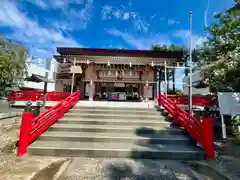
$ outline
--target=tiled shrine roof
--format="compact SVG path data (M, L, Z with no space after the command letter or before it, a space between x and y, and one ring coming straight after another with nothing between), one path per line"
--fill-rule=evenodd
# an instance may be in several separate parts
M60 55L66 55L64 56L71 55L69 56L74 55L93 56L102 56L129 57L137 57L156 58L171 58L182 59L182 57L183 53L179 51L177 52L161 51L141 50L136 50L116 49L109 49L89 48L73 48L59 47L58 46L57 51Z

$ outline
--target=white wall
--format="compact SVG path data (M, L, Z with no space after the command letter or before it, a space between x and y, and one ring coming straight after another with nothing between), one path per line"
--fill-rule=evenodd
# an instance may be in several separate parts
M206 95L210 93L210 89L209 87L203 88L196 88L192 87L192 94L195 95ZM203 78L200 73L201 72L195 71L197 72L194 72L192 76L192 80L193 84L196 83L197 83L203 79ZM183 87L183 91L184 95L188 95L189 91L188 85L189 77L190 76L185 76L183 80L184 83Z
M52 59L52 62L50 70L48 70L44 68L39 66L39 65L31 63L31 65L30 63L27 69L28 75L29 76L31 76L33 74L38 75L44 77L45 77L45 72L48 72L48 80L52 82L49 82L48 85L47 90L50 91L55 91L55 79L54 75L56 71L55 72L56 67L56 63L55 59ZM22 87L29 88L38 89L43 90L44 88L44 84L43 82L39 83L32 82L28 81L24 81ZM30 60L29 60L30 62L32 61Z

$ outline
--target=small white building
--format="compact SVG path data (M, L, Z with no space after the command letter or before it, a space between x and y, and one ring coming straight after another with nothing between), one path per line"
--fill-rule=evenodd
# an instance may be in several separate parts
M36 64L31 62L31 60L27 61L32 63L28 63L27 68L27 72L24 78L21 83L20 88L21 89L41 90L45 89L44 88L44 82L39 82L39 83L25 80L27 77L31 77L33 75L37 76L37 77L45 79L45 75L47 71L48 73L48 82L47 91L55 91L55 81L56 67L57 65L55 59L51 59L51 64L49 68L49 69L42 67L36 63ZM43 59L39 60L42 62L45 60Z
M210 94L210 90L209 86L199 86L199 83L200 85L203 81L203 78L200 72L199 71L195 71L192 75L192 86L193 84L192 90L192 94L195 95L206 95ZM189 76L185 76L183 80L183 91L184 95L188 95L189 91Z

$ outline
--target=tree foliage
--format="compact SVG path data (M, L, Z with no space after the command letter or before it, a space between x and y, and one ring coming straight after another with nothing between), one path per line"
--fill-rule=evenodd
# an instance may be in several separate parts
M207 83L218 90L225 88L229 88L235 91L240 91L240 0L235 0L235 4L232 8L220 13L214 15L215 21L207 30L210 35L208 39L198 50L198 59L201 59L198 63L200 69L202 73L205 78Z
M22 45L14 43L9 40L8 40L2 36L0 36L0 87L5 88L3 87L10 86L18 77L23 77L26 65L27 53L26 49Z
M184 47L175 45L173 44L172 44L168 46L166 45L153 45L152 48L153 51L171 51L169 52L178 51L183 51Z

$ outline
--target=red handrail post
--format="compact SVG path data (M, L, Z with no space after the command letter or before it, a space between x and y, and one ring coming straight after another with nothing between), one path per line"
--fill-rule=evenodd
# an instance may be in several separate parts
M215 158L214 145L214 134L213 123L213 119L210 117L204 117L202 124L203 124L203 133L202 131L203 135L202 139L203 141L203 147L206 153L206 160L213 160Z
M32 124L33 114L30 112L23 112L22 116L22 120L21 124L20 133L18 144L18 149L17 156L20 157L24 155L27 151L28 145L29 145L29 141L30 133L32 128Z

